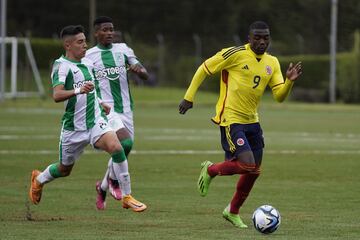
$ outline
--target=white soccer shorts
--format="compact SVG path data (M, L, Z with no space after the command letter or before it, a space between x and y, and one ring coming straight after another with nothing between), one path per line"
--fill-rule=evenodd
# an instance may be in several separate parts
M109 114L107 116L109 123L110 127L115 131L120 130L118 129L124 128L128 131L132 139L134 139L134 129L133 116L133 112L131 111L124 113L118 113L111 110Z
M83 152L85 147L90 143L94 148L94 144L100 139L102 135L109 131L113 131L107 122L103 118L99 118L96 122L93 128L83 131L71 131L62 129L60 137L59 150L59 154L60 162L64 165L68 166L73 164L80 156Z

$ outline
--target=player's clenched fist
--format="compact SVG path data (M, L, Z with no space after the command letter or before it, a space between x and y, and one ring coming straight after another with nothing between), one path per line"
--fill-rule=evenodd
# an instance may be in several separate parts
M84 93L89 93L89 92L93 91L94 87L94 84L91 82L87 82L81 87L81 91L79 92Z

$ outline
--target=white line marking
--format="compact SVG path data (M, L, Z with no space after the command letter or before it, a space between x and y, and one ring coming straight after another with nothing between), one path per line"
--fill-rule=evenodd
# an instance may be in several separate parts
M352 135L335 136L337 135L330 136L317 134L311 135L299 135L289 134L283 138L279 138L279 135L273 135L265 137L265 142L283 142L281 141L291 142L295 141L300 142L315 142L338 143L348 142L351 143L356 143L360 142L360 136ZM219 141L219 135L204 135L200 134L194 135L190 134L184 135L150 135L137 134L137 138L146 140L155 141L176 141L180 140L193 141ZM36 133L31 135L7 134L0 134L0 140L40 140L55 139L59 139L59 134L40 134Z
M65 111L61 109L55 109L37 108L7 108L3 111L7 113L26 114L53 114L60 115Z
M179 128L136 128L136 135L146 135L149 133L156 133L156 135L170 135L172 136L182 134L186 136L190 135L201 136L205 136L210 135L218 137L221 134L217 128L211 129L199 129L185 128L187 129ZM294 137L307 138L305 137L314 138L322 137L331 138L333 137L338 138L360 138L360 133L342 133L334 132L330 133L326 132L285 132L269 131L265 131L264 135L266 139L270 137L276 137L280 136L289 137ZM59 124L55 124L54 127L34 127L33 125L25 126L0 126L0 131L13 132L28 132L32 131L41 132L53 132L60 133L60 121Z
M219 150L133 150L130 154L137 155L199 155L224 154L224 152ZM360 155L360 150L310 150L306 151L290 150L265 150L265 154L278 154L289 155L300 154L323 155L346 155L350 154L355 155ZM52 150L0 150L0 155L47 155L58 154L58 151ZM105 152L99 151L86 150L85 154L102 154Z
M42 140L55 139L59 139L59 136L51 135L19 135L0 135L0 140Z

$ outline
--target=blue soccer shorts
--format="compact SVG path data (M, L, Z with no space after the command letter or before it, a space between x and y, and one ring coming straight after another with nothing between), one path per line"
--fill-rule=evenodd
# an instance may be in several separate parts
M235 123L228 126L220 126L221 137L221 141L222 147L225 152L225 160L232 160L237 158L240 153L247 151L252 151L254 155L257 165L261 165L262 151L264 147L264 143L263 132L259 123L245 124L239 124Z

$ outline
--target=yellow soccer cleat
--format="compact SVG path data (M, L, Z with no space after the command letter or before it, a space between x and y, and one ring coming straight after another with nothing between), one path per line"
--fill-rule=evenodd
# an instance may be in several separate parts
M131 208L134 212L141 212L146 210L147 208L147 206L145 204L138 201L130 195L124 195L122 201L122 207L127 209Z
M36 178L41 172L37 170L33 170L31 176L31 180L29 193L29 197L33 204L39 204L40 200L41 200L42 192L43 185L39 183L36 179Z

